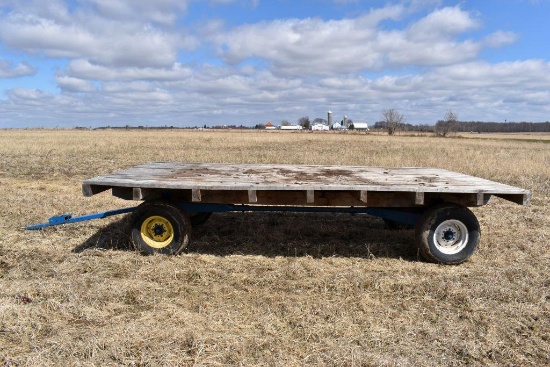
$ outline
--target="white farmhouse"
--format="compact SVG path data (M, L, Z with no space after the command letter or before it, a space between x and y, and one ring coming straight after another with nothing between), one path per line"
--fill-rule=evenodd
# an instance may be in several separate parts
M353 125L355 130L361 130L368 131L370 130L367 123L365 122L354 122Z
M347 128L343 125L340 123L336 122L332 125L332 129L335 130L346 130Z
M329 126L324 124L318 123L311 125L311 130L314 131L326 131L330 130Z
M283 130L302 130L303 128L302 126L298 125L288 125L284 126L281 126L280 129Z

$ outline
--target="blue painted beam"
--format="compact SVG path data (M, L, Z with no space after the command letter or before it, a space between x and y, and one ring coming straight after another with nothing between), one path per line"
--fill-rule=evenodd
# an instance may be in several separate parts
M182 203L178 205L185 211L190 213L197 212L209 212L213 213L218 212L295 212L318 213L345 213L366 214L410 225L415 226L421 215L420 212L409 211L397 208L393 209L389 208L353 207L331 207L295 206L267 206L239 204L219 204L197 203Z
M49 218L48 222L32 225L25 227L25 229L29 230L33 230L42 229L47 227L59 225L63 224L74 223L91 220L105 218L110 216L128 213L135 211L135 207L130 207L132 208L127 208L97 213L84 215L83 216L73 217L72 214L66 214L55 216Z
M408 210L380 208L356 207L330 207L292 206L270 206L234 204L183 203L178 204L185 211L190 213L197 212L289 212L337 213L347 213L366 214L415 226L422 213L406 211ZM35 230L57 225L73 223L104 218L111 216L133 212L137 207L127 208L73 217L72 214L65 214L51 217L46 223L31 225L24 228L28 230Z

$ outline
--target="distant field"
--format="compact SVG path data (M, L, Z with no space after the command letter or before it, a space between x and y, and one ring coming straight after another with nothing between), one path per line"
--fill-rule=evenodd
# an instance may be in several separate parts
M459 133L456 135L460 137L471 138L496 139L524 140L531 140L550 141L550 133Z
M245 366L369 366L550 365L550 148L547 135L521 135L519 139L490 134L475 134L476 139L365 134L249 131L128 131L0 130L0 303L0 366L118 365ZM81 195L81 180L149 161L316 164L440 167L533 190L532 206L523 207L499 199L475 210L482 228L481 246L469 261L459 266L440 266L421 261L413 245L411 230L387 231L381 220L355 215L301 214L217 214L206 224L193 230L193 240L186 254L176 257L140 256L128 244L128 217L119 217L29 232L19 229L25 225L44 221L52 215L70 212L80 214L135 205L104 193L87 199Z
M457 133L453 133L449 134L448 138L463 138L505 140L522 140L545 141L550 141L550 133L538 132L540 133L488 133L466 132L461 132ZM431 132L400 131L398 131L396 135L403 136L418 136L435 137L435 133ZM371 135L387 135L387 131L383 130L376 130L372 129L369 133Z

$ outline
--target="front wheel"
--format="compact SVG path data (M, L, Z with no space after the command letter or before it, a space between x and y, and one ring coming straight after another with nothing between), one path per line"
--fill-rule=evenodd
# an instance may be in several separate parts
M477 247L480 239L480 227L476 217L468 208L450 204L445 204L426 211L420 219L416 228L416 239L420 254L427 260L432 262L446 264L459 264L465 261L473 254Z
M134 218L131 233L131 237L135 248L142 253L151 255L156 253L173 255L181 253L185 249L189 242L191 228L191 224L186 214L177 206L168 202L162 201L144 202L139 206L134 213Z

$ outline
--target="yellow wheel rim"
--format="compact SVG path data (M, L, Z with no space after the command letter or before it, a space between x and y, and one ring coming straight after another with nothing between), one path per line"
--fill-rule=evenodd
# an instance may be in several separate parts
M144 220L141 226L141 236L144 242L150 247L159 249L167 246L173 241L174 237L174 230L172 224L165 218L158 216L152 216Z

